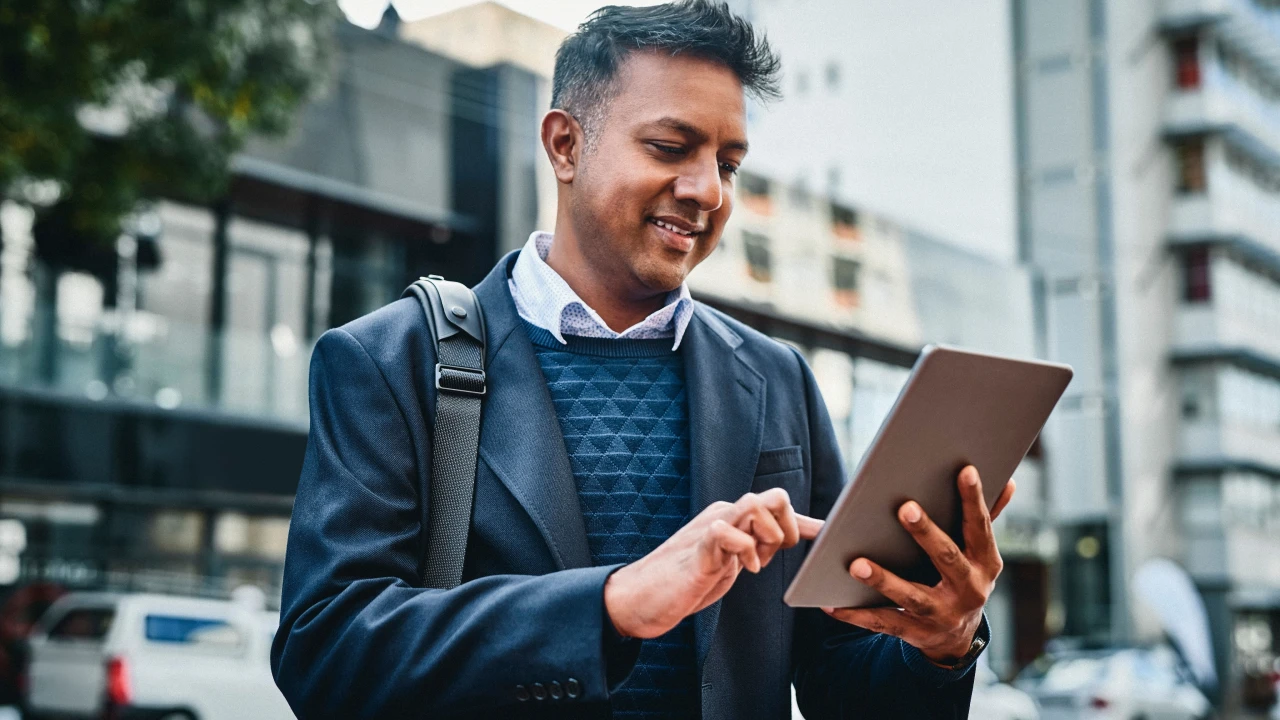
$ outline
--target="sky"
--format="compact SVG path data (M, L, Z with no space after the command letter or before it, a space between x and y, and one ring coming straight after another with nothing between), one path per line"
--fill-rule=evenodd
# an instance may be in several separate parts
M739 7L755 4L757 21L783 53L785 98L755 125L752 154L746 165L789 181L806 174L810 187L821 188L831 164L838 164L842 199L970 250L1007 261L1016 257L1016 216L1010 33L1007 0L734 0ZM649 5L658 0L498 0L509 8L571 31L601 4ZM795 72L806 69L816 86L823 66L834 59L841 65L841 92L854 100L838 106L813 104L817 94L811 91L807 103L794 92ZM476 0L395 0L403 19L412 20L453 10ZM351 21L370 27L378 24L387 0L340 0Z
M498 0L504 5L524 14L570 31L574 30L592 11L605 4L624 5L654 5L663 0ZM395 4L397 11L404 20L414 20L446 12L476 2L476 0L396 0ZM339 0L339 4L353 23L367 27L376 26L387 5L387 0Z
M775 178L790 182L803 177L810 188L823 189L832 166L838 167L840 198L948 242L1007 261L1016 257L1016 202L1011 32L1008 0L754 0L757 27L763 27L782 57L784 98L763 110L752 132L752 152L747 161ZM832 63L840 70L838 91L827 88L823 72ZM799 76L808 78L808 92L798 91Z

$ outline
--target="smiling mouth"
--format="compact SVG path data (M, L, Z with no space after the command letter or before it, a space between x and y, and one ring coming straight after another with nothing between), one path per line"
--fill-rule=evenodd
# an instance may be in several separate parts
M649 222L661 228L680 235L688 237L695 237L698 233L697 231L685 230L671 223L654 218L650 218Z

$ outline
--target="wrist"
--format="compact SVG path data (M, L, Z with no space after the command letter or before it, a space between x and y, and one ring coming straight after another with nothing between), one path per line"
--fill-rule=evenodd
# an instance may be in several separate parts
M632 605L628 598L626 575L628 567L624 566L608 576L605 583L603 597L606 616L620 637L629 638L636 637L633 631L633 624L627 621L632 614L630 610Z
M981 625L981 617L978 624L963 643L957 643L925 649L921 648L920 651L929 661L938 666L947 669L953 669L973 659L984 649L986 642L980 635Z
M963 657L969 651L970 644L965 644L962 649L957 647L920 649L921 654L932 663L942 668L951 669L958 665Z

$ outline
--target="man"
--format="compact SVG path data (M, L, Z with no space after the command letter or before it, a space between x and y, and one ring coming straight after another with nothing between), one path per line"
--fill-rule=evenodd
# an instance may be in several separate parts
M420 587L424 539L422 489L430 486L433 349L421 308L404 299L322 336L313 355L310 436L289 538L281 622L271 662L279 686L301 719L369 717L785 718L791 682L807 718L966 717L974 659L989 634L981 610L1001 567L975 470L966 467L958 481L967 512L963 552L910 501L901 508L901 521L935 560L944 579L934 588L907 582L861 558L849 570L905 609L791 609L780 600L820 525L840 490L843 474L832 427L813 377L798 353L690 299L684 278L715 248L731 209L735 174L747 151L744 92L775 96L779 61L747 23L707 0L688 0L652 8L605 7L564 42L557 56L552 109L542 121L541 137L559 184L555 234L535 233L523 250L505 257L475 289L487 318L488 383L463 584L449 591Z

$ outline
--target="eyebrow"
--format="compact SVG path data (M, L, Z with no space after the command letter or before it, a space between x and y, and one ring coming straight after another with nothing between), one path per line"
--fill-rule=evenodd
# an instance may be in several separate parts
M670 116L665 116L649 124L652 125L667 128L688 136L700 142L706 142L708 138L706 133L685 121ZM739 150L746 154L750 146L746 140L734 140L723 145L727 149Z

